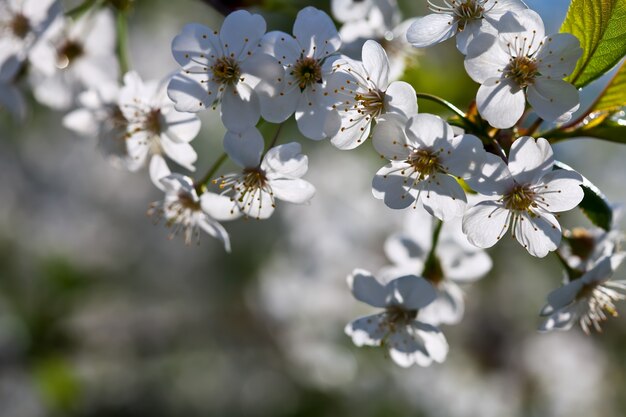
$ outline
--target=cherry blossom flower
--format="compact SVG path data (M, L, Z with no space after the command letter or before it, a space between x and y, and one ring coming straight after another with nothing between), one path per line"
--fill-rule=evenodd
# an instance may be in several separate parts
M373 181L372 191L375 197L383 200L388 207L396 209L403 209L421 202L430 214L445 221L463 215L467 200L464 191L453 176L466 177L470 172L470 167L483 150L480 140L472 135L454 136L452 128L439 117L428 114L418 114L407 120L400 115L391 113L381 119L373 135L373 144L379 154L391 162L378 171Z
M525 109L526 98L539 118L552 122L566 122L579 107L579 93L575 87L562 79L572 72L582 52L578 39L571 34L563 33L546 36L544 26L540 16L531 9L523 12L506 14L500 21L508 26L494 39L493 35L483 34L477 37L469 46L465 63L465 68L472 79L481 84L476 97L478 112L493 126L499 128L510 128L520 119Z
M219 32L208 27L198 24L187 24L172 43L172 53L182 70L172 78L168 87L168 95L175 102L177 111L195 112L220 105L222 121L228 130L241 132L258 122L261 112L258 93L274 95L276 85L283 76L283 70L274 58L264 53L258 46L266 30L265 20L259 14L251 14L243 9L227 15Z
M120 88L117 83L108 82L79 94L77 99L79 107L66 115L63 119L63 125L67 128L84 137L98 139L98 146L114 166L119 167L126 166L129 158L127 146L127 136L128 122L118 103Z
M276 199L297 204L304 204L312 198L316 189L309 183L301 178L306 172L308 168L308 158L301 153L301 147L299 143L293 142L271 148L263 157L263 139L260 132L253 127L242 133L227 132L224 139L225 151L234 162L243 168L242 172L224 175L213 181L230 196L234 204L233 210L241 210L246 216L258 219L265 219L271 216L276 206Z
M9 68L27 61L30 50L48 28L53 20L61 14L61 3L56 0L24 0L18 1L0 0L0 75L5 71L14 72L14 68Z
M476 204L466 211L463 221L463 230L472 244L482 248L491 247L502 238L510 226L514 238L533 256L543 257L557 248L561 240L561 229L556 217L552 214L569 210L577 206L583 200L582 177L577 172L561 169L553 170L554 160L552 150L547 140L540 138L536 140L531 137L525 136L516 140L511 147L508 166L497 155L485 154L485 162L480 168L481 173L468 178L467 182L472 188L480 193L492 197Z
M28 76L35 98L41 103L56 109L66 109L72 105L74 97L85 88L91 88L118 79L118 65L115 53L115 24L111 11L104 9L97 12L90 13L74 22L68 18L58 17L32 49L30 56L33 71Z
M164 200L151 204L147 215L154 216L157 223L164 218L166 226L171 228L170 239L179 233L183 234L186 245L190 244L195 240L199 243L201 229L223 243L226 251L230 253L230 242L228 233L217 220L231 220L237 218L241 213L231 211L229 198L208 192L204 192L199 198L192 179L183 175L174 173L161 178L162 189L165 193Z
M457 47L461 53L466 54L468 46L475 37L482 33L497 33L500 29L500 19L506 12L527 10L527 6L520 0L438 0L445 5L438 5L437 0L428 0L428 7L433 13L417 19L407 31L407 39L413 46L421 48L430 46L446 40L457 35Z
M408 118L417 113L417 98L413 87L406 82L398 81L389 83L389 62L384 49L377 42L369 40L363 45L362 56L362 62L350 60L336 63L335 68L339 71L344 72L350 76L345 82L344 86L334 89L342 97L341 104L336 106L341 117L341 127L330 142L340 149L352 149L363 143L369 136L373 124L381 115L391 112L398 113Z
M167 165L163 156L167 156L180 165L191 171L195 170L194 164L197 158L197 154L189 142L196 137L200 129L200 121L195 114L180 112L176 111L173 104L166 95L165 85L156 81L143 82L136 72L130 72L124 75L124 85L120 92L119 104L122 114L127 121L127 149L129 157L127 167L132 171L138 170L145 165L150 156L150 177L158 188L161 184L160 180Z
M420 310L434 301L436 297L434 289L424 278L414 275L400 276L383 285L367 271L356 269L348 277L348 283L355 298L374 307L385 308L384 312L359 318L348 324L345 329L346 334L351 337L356 346L383 346L388 348L390 356L395 363L403 367L408 367L414 364L421 366L429 366L433 361L442 363L448 354L448 344L442 332L436 327L416 319Z
M263 51L278 58L279 62L285 69L284 79L282 79L278 94L274 96L261 95L261 111L264 118L270 122L281 123L294 113L300 132L309 139L321 140L335 133L338 128L338 115L330 109L339 99L332 93L334 84L339 84L338 77L333 70L333 63L342 44L334 24L327 14L313 7L306 7L299 12L293 27L294 37L279 31L270 32L265 35L262 42Z
M547 299L548 303L541 311L541 315L548 317L540 324L539 331L562 330L569 330L577 321L585 333L589 334L592 327L597 331L601 331L600 323L610 316L618 316L614 302L626 299L626 280L614 281L610 278L626 256L626 252L620 252L603 258L579 278L572 280L549 294Z
M430 259L433 234L435 226L433 219L423 208L419 209L408 212L405 220L403 230L388 237L385 243L385 252L389 260L393 261L393 266L385 267L379 274L382 278L413 274L423 276L434 288L438 296L433 302L420 311L418 318L422 321L436 325L443 324L456 324L462 319L464 312L464 294L459 284L468 284L481 278L490 271L492 264L491 258L485 251L470 244L462 232L460 217L443 224L439 233L438 242L433 255Z
M397 11L398 7L396 0L332 0L331 5L331 10L334 17L340 22L344 23L357 21L365 19L374 11L379 11L384 18L383 24L388 27L392 26L398 23Z

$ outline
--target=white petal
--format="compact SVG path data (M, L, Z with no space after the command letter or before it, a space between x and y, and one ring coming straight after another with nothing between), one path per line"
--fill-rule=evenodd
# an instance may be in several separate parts
M509 211L505 209L501 204L495 201L488 200L480 202L467 210L464 216L462 225L463 231L466 235L470 243L481 248L487 248L496 244L504 235L508 229L509 225Z
M257 93L267 95L271 97L278 94L280 85L283 81L285 74L283 66L272 56L257 51L246 59L241 65L242 77L241 75L242 82L253 88Z
M580 185L582 185L582 177L577 172L560 169L548 173L542 177L537 189L536 193L539 199L538 203L548 211L553 212L560 212L572 209L578 205L584 197L584 193Z
M512 127L521 117L524 111L525 105L525 98L523 90L507 79L500 79L496 80L489 80L479 88L476 100L479 113L494 127L502 129Z
M223 53L219 39L212 29L200 24L193 23L185 25L180 33L173 39L171 48L174 58L183 69L195 72L211 66L209 58L211 55L222 56Z
M294 37L300 45L303 51L303 56L314 56L319 59L322 59L337 51L340 47L341 43L336 27L330 18L325 12L309 6L301 10L298 14L294 23L293 32Z
M301 145L296 142L291 142L286 144L280 145L270 149L266 154L262 161L261 168L267 172L269 178L298 178L304 175L308 169L308 160L307 156L301 153Z
M353 343L357 346L379 346L387 333L385 322L385 316L382 314L377 314L360 318L353 321L346 326L344 330L346 334L352 338Z
M409 141L417 144L419 148L428 148L440 146L441 142L445 142L453 137L453 132L450 126L444 120L437 116L429 114L417 114L409 119L407 127L407 134Z
M415 196L406 189L405 182L406 178L399 173L400 169L398 164L389 164L377 171L372 183L372 192L375 198L379 199L383 199L385 204L389 207L395 209L403 209L408 207L415 202Z
M372 40L367 40L363 46L362 51L362 60L364 68L376 87L382 90L386 89L388 85L389 71L389 61L386 53L380 44Z
M278 179L270 181L270 185L274 194L275 198L296 204L304 204L313 198L315 191L314 186L308 182L296 177L295 179Z
M571 114L579 108L580 102L580 96L578 91L574 86L567 82L562 80L549 80L542 77L537 79L534 84L528 87L527 91L528 101L538 116L548 121L554 121L565 122L571 118Z
M224 137L223 142L224 150L235 163L244 168L253 168L259 165L264 148L264 141L262 135L256 127L252 127L240 133L227 131Z
M281 123L288 119L295 111L299 101L303 96L298 87L286 89L278 94L273 96L263 93L259 94L261 109L261 114L264 119L272 123Z
M550 76L556 79L561 79L570 74L574 69L582 53L579 40L574 35L567 33L560 33L548 36L544 41L544 45L540 49L535 57L538 63L538 71L544 76Z
M83 108L79 108L67 114L63 119L63 126L83 136L94 137L98 134L98 125L92 112ZM0 85L0 96L2 96L2 85ZM0 98L0 104L2 101Z
M234 197L242 212L249 217L257 219L268 219L273 213L275 208L273 196L268 192L257 189L252 192L248 192L243 196L239 191Z
M423 278L415 275L406 275L393 280L386 284L385 288L387 292L387 305L398 305L410 310L418 310L428 305L436 299L436 292L430 283Z
M220 38L225 54L234 58L239 61L251 50L256 47L264 34L266 30L266 23L262 16L257 14L251 14L244 10L238 10L229 14L224 21L220 30Z
M189 142L197 136L201 127L200 119L194 114L181 112L171 109L171 111L163 114L163 119L165 123L165 134L173 140L179 142Z
M438 285L436 289L437 293L437 298L430 304L421 310L419 312L418 318L420 321L435 325L444 324L456 324L460 322L463 317L464 311L464 302L463 293L457 285L451 282L444 281Z
M405 127L408 121L403 115L389 114L385 114L378 122L373 130L372 141L373 146L380 155L389 160L404 160L408 158L410 152L406 146L407 140L405 131Z
M500 157L490 153L484 152L482 158L478 159L474 170L470 171L470 175L464 178L467 184L474 190L483 195L505 195L515 184L513 178L507 166Z
M558 310L566 306L574 301L584 284L583 280L577 279L566 284L561 287L554 290L548 294L547 299L549 305L553 311Z
M297 41L290 35L284 32L278 31L273 31L265 34L262 39L261 46L262 51L272 56L276 57L281 65L285 66L292 65L300 58L301 48Z
M197 154L191 145L184 142L175 142L169 139L166 135L162 134L160 139L161 145L165 154L180 165L191 171L195 170L194 164L197 159Z
M210 95L200 83L186 75L181 73L173 76L168 85L167 93L169 97L175 104L176 110L183 112L197 112L206 108L210 107L215 100L215 92Z
M256 125L260 117L260 104L257 94L250 87L241 82L236 85L236 90L231 87L226 88L222 96L221 109L221 119L227 129L236 132L242 132Z
M414 239L408 233L395 233L387 238L384 245L384 250L388 259L395 264L400 266L411 265L414 269L414 273L421 272L425 260L427 255L426 249L424 248Z
M556 250L561 240L561 229L559 224L555 217L548 213L538 213L534 217L523 212L517 220L513 230L514 236L523 247L532 255L540 258L544 257L550 252Z
M413 328L422 339L429 355L433 360L439 363L443 362L447 356L449 349L449 347L445 337L441 331L436 327L426 323L415 321L413 324Z
M510 57L507 51L494 35L486 33L476 37L473 42L469 45L466 58L464 62L465 68L469 76L475 81L482 84L488 79L501 76L502 72L509 62Z
M457 181L451 176L444 174L437 174L430 176L427 180L423 181L423 190L420 196L421 201L425 209L434 216L443 221L448 221L452 219L463 215L467 201L465 193Z
M406 368L416 364L423 367L429 366L432 361L421 337L413 332L410 332L411 329L404 326L399 328L391 334L386 342L389 347L389 354L392 360L399 366Z
M540 178L551 171L554 163L553 151L549 143L546 139L540 138L536 140L528 135L515 140L510 149L508 166L509 170L518 184L533 184L538 182Z
M386 112L393 112L401 114L406 117L409 118L417 114L418 110L417 99L414 88L408 83L401 81L397 81L391 83L385 93L384 106Z
M165 191L163 184L160 180L172 174L164 158L160 154L156 154L151 157L149 168L149 174L152 181L155 186L161 190Z
M430 14L426 16L417 18L415 22L409 28L406 36L409 43L418 48L427 47L443 41L452 37L456 34L458 25L454 20L452 16L447 14Z
M219 221L230 221L239 218L242 214L235 202L230 197L213 193L206 191L200 197L201 209L212 218Z
M295 116L299 130L307 138L315 140L321 140L328 137L327 132L328 132L327 125L329 117L331 117L331 110L315 105L308 105L309 101L305 98L301 98L296 111Z
M373 120L368 116L359 113L355 111L346 112L342 111L339 112L342 122L342 126L336 134L331 139L332 144L339 149L344 150L354 149L360 145L369 137Z
M367 271L360 269L355 269L347 278L348 285L354 297L360 301L375 307L383 308L387 306L387 289L372 275Z
M449 154L444 153L440 154L440 161L446 168L449 173L462 178L468 178L476 172L480 167L481 162L485 160L485 151L482 142L476 136L464 134L455 137L450 141L455 149Z

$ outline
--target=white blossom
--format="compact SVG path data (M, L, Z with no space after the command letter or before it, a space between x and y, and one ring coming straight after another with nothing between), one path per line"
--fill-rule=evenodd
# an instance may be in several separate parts
M29 78L35 98L41 103L56 109L66 109L72 105L75 96L85 88L97 87L103 83L117 80L119 73L117 59L115 55L115 25L112 13L107 8L88 14L74 22L70 19L61 17L55 20L32 49L30 56L32 68Z
M316 140L324 139L338 131L338 116L331 108L337 101L336 94L331 94L334 85L339 83L337 74L333 73L333 63L337 58L337 52L342 44L334 24L327 14L313 7L306 7L299 12L293 26L293 36L279 31L270 32L264 36L262 43L263 50L276 58L286 71L275 96L261 95L261 112L264 119L276 123L281 123L294 113L300 132L308 138Z
M472 244L482 248L491 247L502 238L510 226L514 238L533 256L543 257L557 248L561 240L561 229L556 217L552 214L569 210L577 206L583 199L582 178L577 172L562 169L553 170L554 160L552 150L547 140L525 136L516 140L511 147L508 166L498 157L492 154L485 155L485 162L476 174L467 179L469 185L480 193L491 197L476 204L466 211L463 221L463 230Z
M435 229L433 218L423 208L419 207L407 213L403 230L388 237L385 243L385 253L394 266L385 267L378 275L386 277L414 274L424 277L435 289L437 297L433 302L421 310L418 317L422 321L435 325L442 324L456 324L462 319L464 312L464 293L459 285L471 283L481 278L490 271L492 264L491 258L485 251L470 244L462 232L460 218L445 222L441 227L436 248L431 259L433 233Z
M626 256L626 252L620 252L601 259L597 264L580 277L572 280L549 294L547 298L548 303L541 311L541 316L547 316L538 329L542 331L559 330L569 330L577 321L585 333L589 334L592 328L597 331L601 331L600 323L610 316L617 316L615 302L626 299L626 280L615 281L610 278Z
M214 181L224 192L231 195L233 210L241 210L246 216L258 219L265 219L271 216L276 206L276 199L297 204L304 204L312 198L316 189L309 183L301 178L308 169L308 158L302 154L300 144L293 142L271 148L263 156L263 139L260 132L253 127L242 133L227 132L224 139L224 148L229 157L237 164L243 168L242 172L223 175Z
M379 154L391 162L378 171L373 181L372 191L375 197L383 200L388 207L396 209L403 209L421 202L430 214L445 221L463 214L467 201L465 193L453 175L464 177L470 173L471 166L483 150L479 139L471 135L454 136L452 128L439 117L428 114L418 114L407 120L399 115L391 113L380 121L373 135L373 144Z
M191 178L175 173L161 178L162 189L165 193L164 200L150 204L148 215L154 216L157 223L163 218L167 227L171 228L170 239L179 233L183 234L186 245L191 244L195 239L199 244L200 234L200 229L223 243L226 251L230 253L230 242L228 233L217 220L233 220L241 213L231 212L229 198L205 191L199 197Z
M383 24L388 27L395 26L398 22L398 13L397 15L398 6L396 0L331 0L331 10L334 17L340 22L346 23L363 20L369 16L373 12L378 11L384 18Z
M264 53L259 46L266 29L265 19L257 14L251 14L243 9L227 15L219 32L208 27L198 24L187 24L172 43L172 53L182 70L172 78L168 87L168 95L176 104L176 110L188 112L197 112L206 108L216 108L219 104L222 121L228 130L241 132L257 123L261 114L261 109L258 94L274 95L276 85L283 76L283 70L274 58Z
M119 98L120 88L116 82L106 82L99 86L80 93L77 98L79 107L66 115L63 119L63 125L81 136L98 139L98 146L112 164L118 167L123 167L128 163L127 134L128 122L119 105Z
M200 121L195 114L176 111L173 104L168 98L166 94L165 84L155 81L149 81L144 83L136 72L130 72L124 75L124 85L120 92L119 101L119 107L124 117L127 121L127 137L126 144L129 157L127 168L133 171L142 168L150 157L150 177L158 188L161 184L160 180L167 166L164 157L168 157L180 165L191 171L195 170L194 164L197 158L197 154L189 142L196 137L200 129Z
M374 307L383 308L384 312L359 318L348 324L345 329L346 334L351 337L356 346L382 346L388 348L390 356L394 362L403 367L408 367L414 364L421 366L429 366L433 361L442 363L448 354L448 344L442 332L436 327L416 319L420 310L433 302L436 296L434 289L424 278L414 275L400 276L383 285L367 271L356 269L348 277L348 283L355 298Z
M418 109L416 93L411 85L402 81L389 82L389 73L390 67L386 52L377 42L370 40L363 45L362 54L362 62L350 60L339 61L335 66L336 70L343 72L349 76L344 85L336 88L334 92L341 97L341 102L336 107L341 118L341 127L330 142L340 149L352 149L363 143L369 136L373 125L381 115L392 112L408 118L416 114Z
M575 87L562 79L572 72L582 52L579 41L574 35L563 33L546 36L544 26L540 16L531 9L518 13L509 13L500 20L508 26L495 38L489 34L481 34L469 46L465 63L465 68L472 79L481 84L476 99L478 111L492 126L499 128L508 128L513 126L520 118L524 112L527 99L537 116L547 121L567 122L579 106L579 93Z
M496 33L501 29L500 20L505 13L511 11L522 11L527 9L526 5L520 0L428 0L428 7L433 13L426 16L417 18L407 32L407 40L415 47L427 47L446 40L457 35L457 47L461 53L466 54L468 47L472 40L482 33Z

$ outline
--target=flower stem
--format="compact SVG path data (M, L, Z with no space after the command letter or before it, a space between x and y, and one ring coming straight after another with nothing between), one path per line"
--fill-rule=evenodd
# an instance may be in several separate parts
M203 188L207 182L209 182L214 175L220 167L227 159L227 154L223 152L220 156L209 169L205 175L203 176L201 180L195 182L195 188L199 195L203 193Z
M437 222L433 231L431 248L426 259L424 266L424 270L422 273L423 276L428 274L437 269L438 261L435 254L443 223L441 220L437 220Z
M417 98L420 98L435 102L447 108L461 118L469 122L465 113L457 107L451 103L437 96L431 94L425 93L421 93L417 92L416 94Z
M269 149L273 148L276 144L280 133L283 125L283 123L281 123L277 129L272 140L267 149L266 152L270 150Z
M120 70L120 78L130 69L129 61L128 40L128 27L127 16L125 12L119 11L118 10L116 18L117 41L116 52L118 58Z
M85 0L80 4L65 13L65 16L69 17L73 19L76 19L80 17L95 5L99 0Z

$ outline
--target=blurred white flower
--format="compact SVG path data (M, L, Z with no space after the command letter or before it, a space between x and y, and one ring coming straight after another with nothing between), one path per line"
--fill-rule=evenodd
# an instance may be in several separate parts
M479 113L493 126L499 128L508 128L513 126L520 118L524 112L527 99L537 116L547 121L566 122L571 118L571 114L579 108L579 91L571 84L562 79L571 73L582 53L579 40L571 34L563 33L546 36L543 22L538 14L531 10L526 10L518 13L507 13L501 20L501 31L496 38L490 34L481 34L469 46L465 63L465 68L472 79L481 84L476 97L476 102Z
M491 270L492 260L485 251L470 244L462 232L460 217L442 224L433 258L429 259L432 248L432 241L435 230L434 219L422 207L407 213L402 231L389 236L385 243L385 253L393 265L382 269L378 276L387 277L414 274L424 277L436 290L437 298L419 312L418 318L422 321L435 325L444 324L456 324L462 319L464 312L464 294L459 285L473 282L481 278Z
M345 331L357 346L383 346L388 348L390 356L399 366L408 367L414 364L421 366L429 366L433 361L442 363L448 354L448 344L442 332L436 327L416 319L419 311L435 300L436 294L433 288L424 278L414 275L400 276L383 285L367 271L356 269L348 277L348 283L355 298L369 305L386 309L383 313L362 317L346 325Z
M128 122L119 105L119 98L120 88L116 82L106 82L99 86L83 92L78 95L77 100L80 106L66 115L63 119L63 125L81 136L98 139L98 145L110 162L117 167L125 167L129 156L126 143Z
M126 143L128 155L126 167L132 171L142 168L150 156L150 176L154 184L160 188L161 184L160 179L169 173L164 157L167 156L180 165L191 171L195 170L194 164L197 158L197 154L189 142L197 136L201 126L199 118L194 114L176 111L172 102L168 99L164 83L156 81L149 81L144 83L136 72L130 72L124 75L124 85L119 94L119 107L127 123L127 138Z
M559 223L553 213L567 211L577 206L583 200L582 177L577 172L561 169L553 171L554 160L552 148L546 139L525 136L517 139L511 147L508 166L500 158L492 154L485 154L485 162L477 172L466 180L473 189L486 196L498 196L497 201L491 197L474 205L466 211L463 220L463 230L472 244L482 248L487 248L496 244L511 226L514 238L533 256L543 257L557 248L561 240L561 229Z
M231 204L229 198L211 193L205 192L199 197L194 187L193 180L188 177L174 173L160 179L165 193L164 200L152 203L148 211L148 215L155 216L155 222L159 222L163 217L167 227L171 228L170 239L179 233L183 234L186 245L192 244L194 238L199 244L200 234L200 229L223 243L226 251L230 253L230 242L228 233L217 220L230 220L236 218L239 213L230 214L230 208L224 209Z
M276 123L281 123L294 113L300 132L308 138L316 140L323 139L333 134L338 128L337 114L330 107L338 102L336 95L332 94L338 75L333 72L333 63L341 46L341 41L334 24L327 14L313 7L307 7L299 11L293 27L293 37L286 33L277 31L267 33L262 40L262 47L265 52L277 58L279 63L285 68L285 73L278 90L278 94L274 96L261 95L261 113L266 120Z
M381 15L385 17L384 24L388 27L392 26L398 23L398 17L397 13L398 7L396 0L332 0L331 5L331 10L334 17L339 21L343 23L363 20L375 10L380 11Z
M364 43L368 40L376 40L385 50L389 59L389 80L397 80L402 76L407 65L418 55L418 51L409 44L406 38L406 31L416 19L409 19L402 22L400 10L395 2L389 8L380 6L388 6L386 1L381 4L375 3L366 16L360 19L347 21L341 26L339 34L343 43L342 53L354 59L361 60L361 51Z
M396 209L404 209L420 201L431 215L445 221L462 215L467 201L465 193L453 175L462 177L467 175L474 160L483 149L480 140L472 135L454 136L452 128L439 117L428 114L418 114L407 120L399 115L391 113L381 119L373 135L373 144L378 153L391 162L376 173L373 181L372 190L375 197L383 200L388 207Z
M315 187L301 178L306 172L308 168L308 158L301 153L301 147L299 143L293 142L271 148L263 157L263 139L260 133L256 128L252 127L244 133L227 132L224 139L224 146L227 154L234 162L243 168L243 172L224 175L213 181L226 193L231 194L232 205L238 208L247 216L259 219L265 219L271 216L276 206L276 199L298 204L303 204L309 201L315 193Z
M600 323L610 316L618 316L614 302L626 299L626 280L614 281L610 279L615 271L620 265L626 256L626 252L620 252L604 258L579 278L572 280L549 294L547 299L548 303L541 311L541 315L548 317L540 324L539 331L562 330L569 330L577 321L585 333L589 334L592 327L597 331L601 331Z
M427 47L446 40L457 35L457 47L461 53L466 54L468 46L479 34L487 32L496 34L500 29L500 19L506 12L527 10L527 6L520 0L457 0L443 1L444 5L438 5L435 0L428 0L428 7L434 13L416 19L407 32L407 41L416 47Z
M266 29L266 23L262 16L241 10L228 14L219 32L208 27L198 24L187 24L172 43L172 53L182 70L171 79L168 88L168 95L176 104L176 110L188 112L197 112L206 108L220 106L222 121L228 130L241 132L257 123L261 114L258 92L274 96L276 85L283 76L283 69L273 57L263 52L259 46Z
M372 127L381 115L388 113L398 113L408 118L416 114L418 110L416 93L410 84L400 81L389 83L389 61L384 49L377 42L370 40L363 45L362 54L362 61L344 60L336 62L335 69L350 76L343 86L335 90L341 98L340 104L336 106L341 118L341 128L331 139L331 143L339 149L352 149L360 145L369 137Z
M117 60L115 54L115 25L112 12L107 9L89 13L75 22L68 18L58 17L33 48L30 55L30 61L33 70L28 76L36 99L41 103L56 109L67 109L73 102L75 95L85 88L96 87L106 82L116 81L119 73Z

